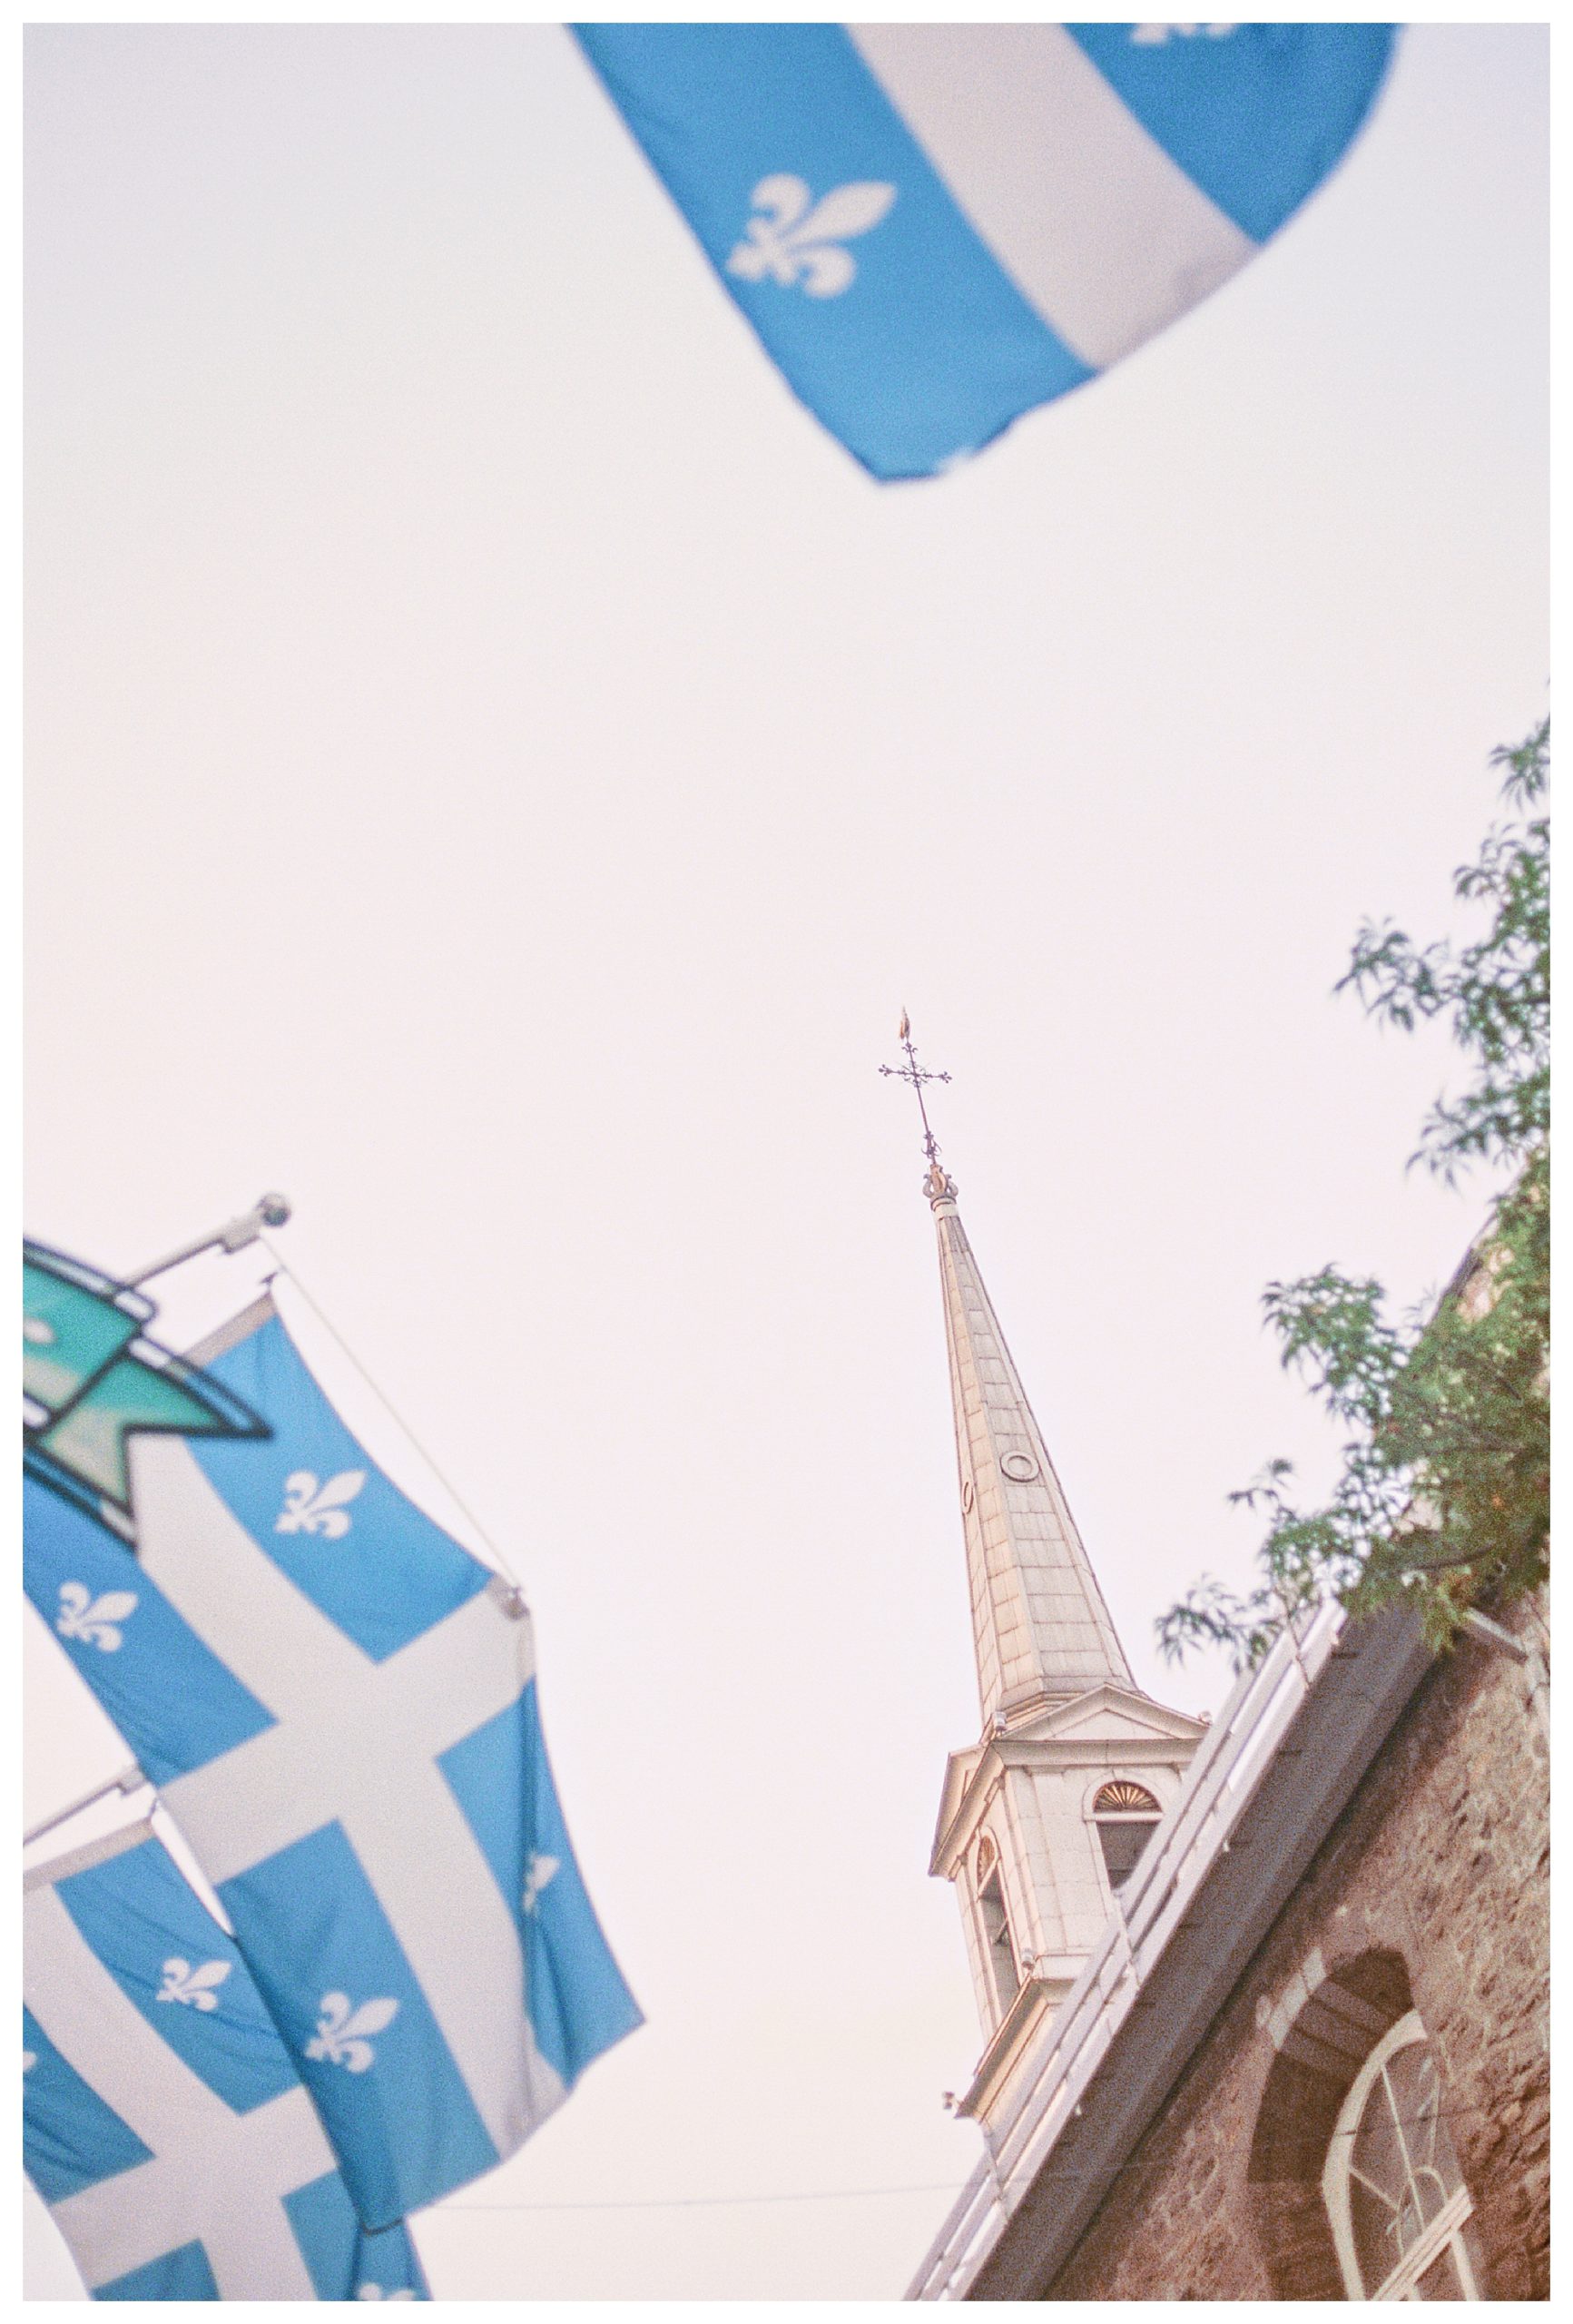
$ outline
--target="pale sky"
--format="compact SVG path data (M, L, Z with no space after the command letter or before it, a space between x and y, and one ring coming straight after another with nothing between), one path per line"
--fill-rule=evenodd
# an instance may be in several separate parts
M1380 1034L1330 990L1365 912L1432 933L1494 804L1486 757L1545 707L1545 30L1417 29L1348 163L1244 275L1136 357L940 480L880 488L790 399L560 28L46 27L30 37L30 1231L128 1273L279 1186L297 1207L280 1246L526 1581L558 1783L593 1896L647 2020L514 2162L416 2223L434 2290L453 2298L898 2297L979 2148L941 2109L980 2049L954 1896L925 1873L945 1756L978 1728L936 1265L910 1098L878 1077L903 1005L942 1088L934 1118L971 1237L1140 1683L1187 1709L1218 1703L1227 1670L1156 1659L1153 1618L1204 1569L1244 1579L1255 1534L1224 1498L1276 1452L1326 1462L1326 1440L1259 1326L1263 1284L1336 1259L1418 1297L1452 1271L1484 1200L1403 1172L1446 1049ZM29 1820L125 1759L30 1614ZM193 1333L256 1279L254 1257L171 1279L168 1334ZM29 2291L80 2296L57 2238L32 2205Z

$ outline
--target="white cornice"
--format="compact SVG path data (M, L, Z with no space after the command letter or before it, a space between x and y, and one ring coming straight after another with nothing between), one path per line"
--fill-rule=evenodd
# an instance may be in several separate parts
M992 2036L976 2067L971 2085L957 2104L955 2112L961 2118L985 2115L991 2101L1027 2047L1034 2034L1057 2010L1082 1965L1079 1958L1062 1965L1063 1974L1031 1974L1023 1980L1014 2002Z
M1069 1731L1099 1709L1111 1709L1136 1721L1144 1730L1167 1734L1192 1743L1204 1734L1210 1722L1166 1707L1135 1689L1122 1686L1111 1680L1045 1708L1028 1722L1007 1723L1000 1731L1001 1742L1069 1740Z

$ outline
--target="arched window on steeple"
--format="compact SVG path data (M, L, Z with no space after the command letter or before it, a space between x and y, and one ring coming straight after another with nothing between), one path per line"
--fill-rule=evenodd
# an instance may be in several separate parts
M975 1883L983 1945L1000 2013L1008 2012L1017 1996L1021 1980L1008 1922L998 1850L992 1839L986 1836L979 1842L975 1860Z
M1094 1801L1093 1813L1102 1849L1103 1859L1111 1894L1116 1895L1131 1876L1162 1810L1157 1800L1144 1786L1123 1777L1104 1784Z

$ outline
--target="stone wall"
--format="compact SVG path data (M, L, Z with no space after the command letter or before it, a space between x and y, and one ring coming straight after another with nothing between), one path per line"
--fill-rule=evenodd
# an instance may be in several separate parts
M1476 2210L1470 2240L1488 2298L1548 2297L1547 1977L1548 1956L1548 1748L1523 1663L1467 1637L1427 1677L1166 2104L1045 2296L1070 2299L1341 2299L1344 2296L1320 2191L1321 2158L1360 2049L1411 2005L1420 2010L1440 2067L1450 2130ZM1537 1613L1525 1607L1508 1619L1528 1646L1543 1640Z

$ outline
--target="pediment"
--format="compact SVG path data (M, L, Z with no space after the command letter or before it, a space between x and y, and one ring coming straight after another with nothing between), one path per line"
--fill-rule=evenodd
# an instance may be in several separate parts
M1008 1740L1042 1742L1155 1737L1168 1740L1196 1741L1206 1730L1207 1721L1169 1709L1134 1689L1106 1681L1082 1695L1014 1725L1008 1731Z
M1178 1768L1187 1760L1206 1731L1209 1722L1167 1708L1134 1689L1108 1680L1069 1700L1047 1707L996 1729L970 1748L952 1754L948 1763L930 1861L930 1874L950 1877L957 1856L1006 1770L1011 1767L1096 1765L1161 1758Z

